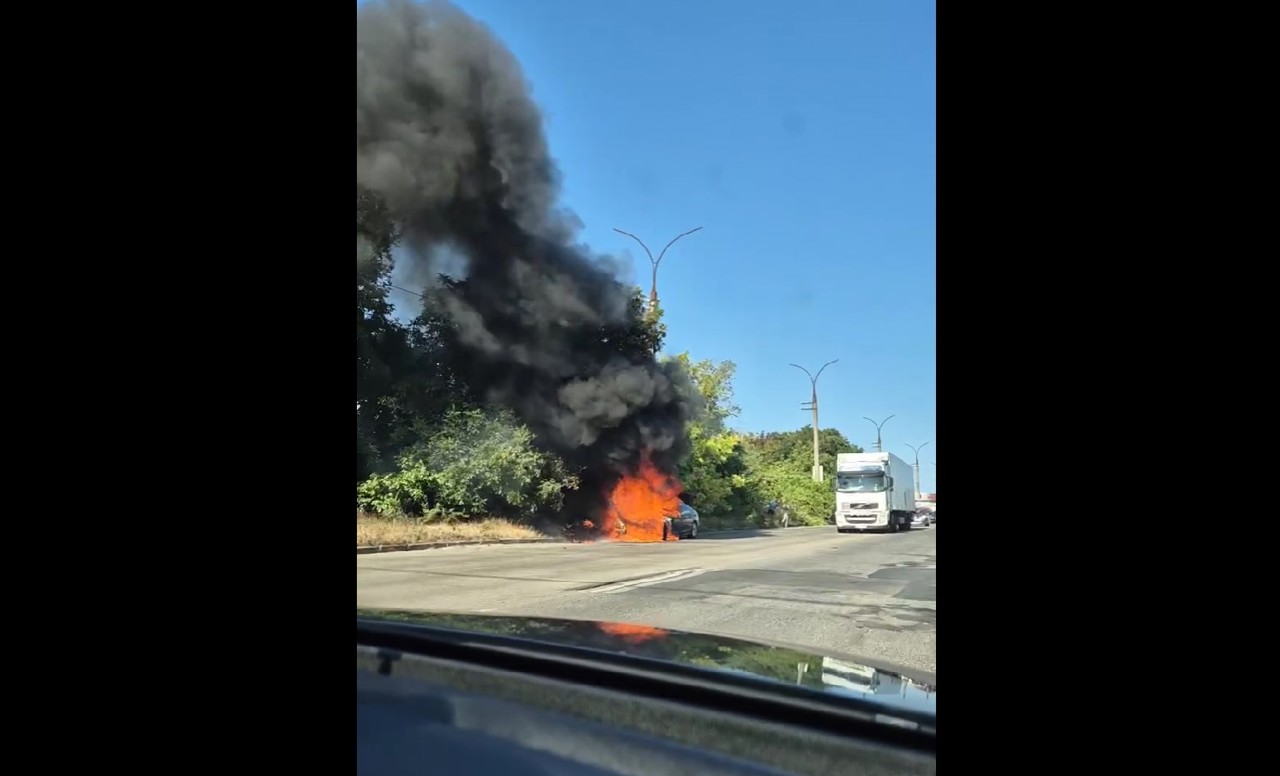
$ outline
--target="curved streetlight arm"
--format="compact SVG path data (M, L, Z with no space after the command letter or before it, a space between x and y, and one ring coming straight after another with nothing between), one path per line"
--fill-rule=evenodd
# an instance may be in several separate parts
M871 422L876 426L878 431L889 419L891 419L897 415L890 415L883 420L878 422L871 418L864 416L863 417Z
M871 418L866 416L862 416L874 425L876 429L876 440L877 452L882 452L883 450L881 430L884 424L897 415L890 415L883 420L878 422Z
M819 370L817 375L813 379L815 383L827 366L836 363L840 359L835 359L824 364L822 368Z
M614 231L624 235L630 237L638 243L647 254L652 264L656 266L656 262L652 254L643 241L635 235L617 228L613 228Z
M808 370L801 366L797 364L791 363L789 365L801 370L809 377L812 383L816 383L816 380L813 376Z
M646 253L654 269L658 267L667 250L676 242L680 239L704 228L700 226L680 234L675 237L667 243L659 254L656 259L646 245L640 238L633 234L617 228L613 228L613 231L629 237L636 241Z
M700 226L680 234L675 237L662 249L654 263L655 269L660 263L666 252L672 245L680 239L701 230L703 227Z
M819 369L817 374L810 373L806 368L794 363L790 363L789 365L801 370L809 377L814 388L816 391L816 382L826 367L838 362L839 358L826 363Z

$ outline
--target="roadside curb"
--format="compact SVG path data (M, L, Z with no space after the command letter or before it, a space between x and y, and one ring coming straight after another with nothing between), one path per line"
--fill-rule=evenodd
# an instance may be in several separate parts
M472 540L448 541L389 545L369 545L356 547L356 555L367 554L433 549L458 546L558 543L565 544L573 544L560 539L549 537L548 538ZM754 533L762 531L789 531L807 528L824 528L830 526L795 526L785 529L779 528L761 529L757 528L735 529L728 529L700 532L705 535L743 533Z
M532 539L506 539L450 541L389 545L356 546L356 554L366 554L441 548L455 546L499 544L564 543L557 539L551 538L534 538Z

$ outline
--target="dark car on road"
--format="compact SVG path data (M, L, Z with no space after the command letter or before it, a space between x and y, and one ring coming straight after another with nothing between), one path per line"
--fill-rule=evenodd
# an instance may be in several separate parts
M692 539L697 538L699 527L699 514L694 508L681 501L678 514L667 517L663 529L663 540L667 540L669 536L673 535L680 539Z

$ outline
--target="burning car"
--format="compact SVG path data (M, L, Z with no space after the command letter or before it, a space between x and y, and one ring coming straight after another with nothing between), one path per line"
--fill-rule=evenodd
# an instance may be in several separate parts
M682 488L675 478L659 470L646 456L635 471L620 478L613 487L603 514L601 538L611 541L634 542L653 542L675 540L682 538L696 538L699 527L699 514L681 499Z
M692 507L680 500L677 513L666 517L663 527L663 540L673 537L680 539L693 539L697 538L700 520L698 512Z

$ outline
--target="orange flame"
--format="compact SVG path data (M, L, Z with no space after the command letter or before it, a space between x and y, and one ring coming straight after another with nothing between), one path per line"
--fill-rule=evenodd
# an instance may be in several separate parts
M624 623L598 623L599 628L606 633L616 636L628 642L637 643L668 635L668 631L648 626Z
M660 472L645 455L637 470L621 478L613 488L602 521L602 539L629 542L655 542L663 540L664 526L667 517L678 514L680 486L676 480ZM678 539L673 532L666 539L674 540Z

